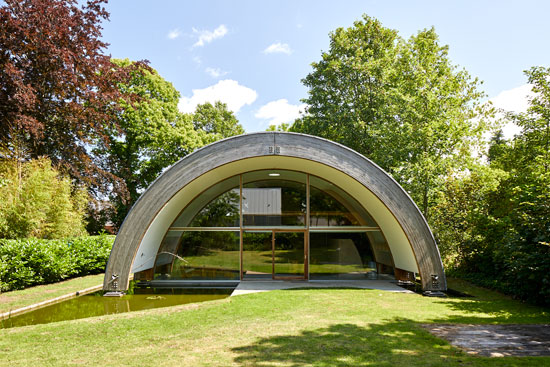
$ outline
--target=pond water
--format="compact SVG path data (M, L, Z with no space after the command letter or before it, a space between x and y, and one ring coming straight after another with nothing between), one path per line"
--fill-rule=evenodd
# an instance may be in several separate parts
M112 314L158 308L225 298L230 295L233 289L147 289L139 290L135 289L135 293L121 297L103 297L103 291L77 297L41 308L0 321L0 328L18 327L35 324L40 324Z

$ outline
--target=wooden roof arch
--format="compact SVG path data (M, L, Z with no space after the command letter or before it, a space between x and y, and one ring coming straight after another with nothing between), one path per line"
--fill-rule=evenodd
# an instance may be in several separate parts
M415 272L421 276L423 290L436 292L447 290L446 280L440 254L432 233L425 219L408 194L392 177L371 161L360 154L340 144L321 138L303 134L280 132L260 132L228 138L206 146L187 156L172 166L159 176L135 203L123 223L114 243L106 269L103 290L108 291L127 291L133 264L155 255L162 237L182 207L180 203L185 200L186 189L225 178L254 167L270 169L284 169L293 166L331 181L344 179L352 190L350 194L364 197L379 208L379 220L389 223L381 227L382 231L389 239L390 248L395 259L394 251L404 252L399 265L396 260L396 267Z

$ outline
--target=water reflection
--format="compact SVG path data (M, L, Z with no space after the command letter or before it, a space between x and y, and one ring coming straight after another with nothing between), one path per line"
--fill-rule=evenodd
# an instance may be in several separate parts
M0 321L2 328L18 327L28 325L40 324L112 314L158 308L225 298L231 294L233 289L136 289L134 294L117 297L103 297L102 291L88 295L81 296L48 306L4 320Z

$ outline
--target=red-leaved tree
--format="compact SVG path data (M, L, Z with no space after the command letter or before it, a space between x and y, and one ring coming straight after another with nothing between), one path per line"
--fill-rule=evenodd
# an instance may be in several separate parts
M108 14L104 7L105 0L89 0L81 6L77 0L5 0L5 5L0 7L0 142L1 146L0 157L24 159L48 156L54 165L95 190L112 189L125 191L124 184L107 170L99 168L93 148L98 141L108 144L108 138L105 132L116 124L117 102L121 96L117 85L127 80L128 70L111 63L110 56L104 53L107 44L101 40L101 22L108 19Z

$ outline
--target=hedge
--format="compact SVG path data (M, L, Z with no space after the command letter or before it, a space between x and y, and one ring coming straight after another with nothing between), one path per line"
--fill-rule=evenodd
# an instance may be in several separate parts
M31 238L15 240L0 239L0 292L26 288L30 286L51 283L74 277L100 273L104 271L114 240L114 236L101 235L99 236L90 236L59 240L48 240Z

